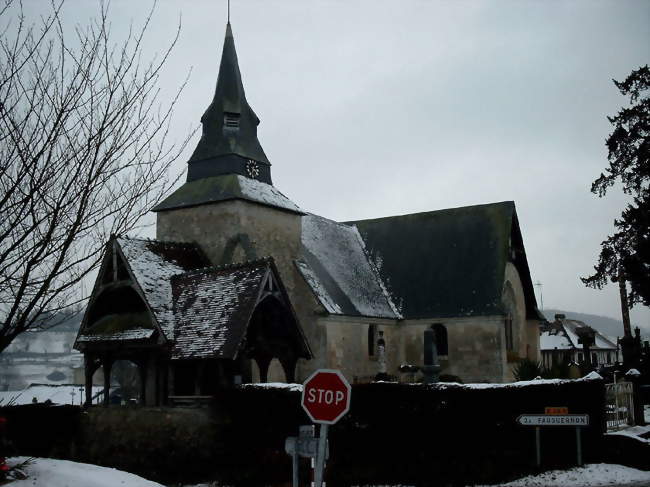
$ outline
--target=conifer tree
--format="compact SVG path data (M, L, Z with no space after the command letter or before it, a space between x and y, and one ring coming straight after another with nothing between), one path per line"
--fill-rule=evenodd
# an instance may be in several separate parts
M609 167L593 182L591 191L601 197L617 182L621 182L623 191L632 197L632 202L627 205L620 218L615 220L614 224L616 231L601 244L601 252L593 275L582 279L583 283L590 287L601 289L608 281L623 283L627 281L630 285L630 292L623 304L630 307L639 302L650 307L650 101L650 70L647 65L633 71L623 82L613 81L622 94L630 98L629 106L622 108L615 117L607 117L614 128L607 140Z

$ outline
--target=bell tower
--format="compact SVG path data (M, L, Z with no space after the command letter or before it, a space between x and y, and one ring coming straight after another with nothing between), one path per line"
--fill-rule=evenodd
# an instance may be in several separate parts
M300 247L302 210L273 186L271 178L271 165L257 137L257 128L260 121L246 99L231 26L228 21L216 86L211 102L201 117L202 129L201 137L189 160L186 182L152 210L157 213L157 239L165 241L198 243L212 262L217 265L273 256L287 286L291 287L294 270L293 261L299 255Z
M188 182L212 176L227 174L237 174L271 184L270 164L257 138L257 130L260 120L247 102L241 76L231 26L228 22L217 82L213 99L201 118L202 127L202 136L188 163Z

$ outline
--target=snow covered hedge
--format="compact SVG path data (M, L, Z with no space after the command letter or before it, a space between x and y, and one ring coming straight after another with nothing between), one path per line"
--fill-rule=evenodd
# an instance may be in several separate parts
M604 429L604 385L602 380L536 381L505 386L445 384L427 386L390 383L353 385L351 412L330 429L330 459L327 477L330 486L387 484L427 485L432 478L439 481L488 482L503 481L529 472L534 460L534 428L517 426L516 419L520 414L543 414L545 406L568 407L570 413L588 413L592 424L582 432L585 461L600 461L602 433ZM95 408L68 418L54 415L56 408L30 422L29 413L14 414L10 420L14 437L20 437L20 455L54 456L47 449L55 449L58 457L119 468L164 483L179 481L179 472L192 474L198 480L216 477L231 485L279 485L290 481L291 463L284 451L285 437L297 435L298 425L310 423L299 404L300 386L249 386L221 392L210 409L183 409ZM575 429L557 427L544 429L542 436L544 466L567 466L575 462ZM67 450L61 447L67 441Z

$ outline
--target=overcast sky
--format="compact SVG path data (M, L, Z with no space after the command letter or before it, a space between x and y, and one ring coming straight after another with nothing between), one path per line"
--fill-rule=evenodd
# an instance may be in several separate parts
M616 188L602 200L589 191L591 183L607 165L605 140L612 128L606 118L628 101L618 93L611 79L624 79L631 70L650 62L650 3L646 1L308 1L232 0L231 20L247 98L261 120L259 138L272 165L273 184L305 210L339 221L394 215L509 200L516 204L533 281L542 283L544 306L621 318L617 288L612 285L600 292L583 287L578 277L589 274L598 256L600 242L609 234L626 201ZM164 95L170 95L191 68L191 77L176 113L174 129L179 136L198 123L213 94L225 30L226 0L159 1L146 45L149 55L168 43L182 17L181 37L161 81ZM111 15L116 34L124 30L131 19L142 22L148 2L112 0ZM98 9L93 1L66 0L68 19L83 22ZM633 323L650 327L650 309L637 306L632 312ZM185 172L185 163L196 143L196 138L175 170ZM27 1L26 8L34 13L47 2Z

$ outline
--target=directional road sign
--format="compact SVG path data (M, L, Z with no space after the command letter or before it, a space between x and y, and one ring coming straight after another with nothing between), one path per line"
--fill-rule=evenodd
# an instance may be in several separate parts
M528 426L589 426L589 414L572 414L570 415L521 415L517 418L517 422L521 425Z

